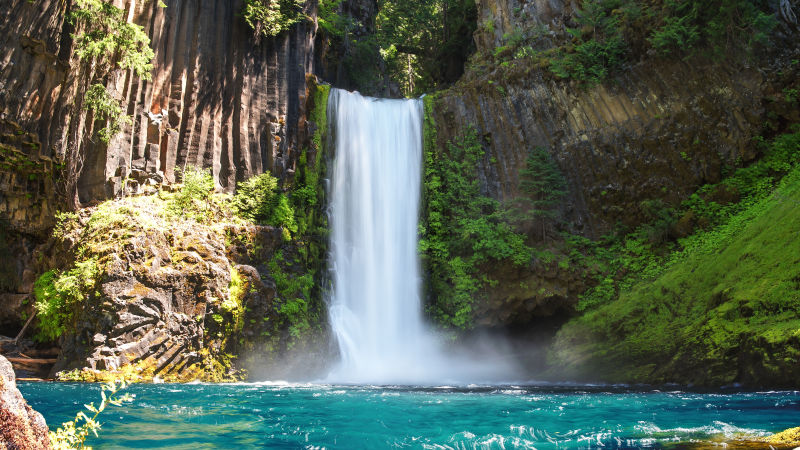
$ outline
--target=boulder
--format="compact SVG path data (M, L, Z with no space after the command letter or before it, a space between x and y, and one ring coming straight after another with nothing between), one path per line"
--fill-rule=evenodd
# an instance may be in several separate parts
M16 387L14 371L10 362L0 355L0 450L50 449L47 425L42 415L31 408Z

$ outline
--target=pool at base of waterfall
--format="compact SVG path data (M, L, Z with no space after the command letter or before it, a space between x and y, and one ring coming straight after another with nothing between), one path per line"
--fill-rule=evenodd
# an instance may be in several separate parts
M311 384L258 383L254 384L162 384L129 386L126 391L136 395L133 404L106 409L100 419L103 424L98 438L92 437L87 443L97 449L134 448L183 448L187 449L240 448L378 449L383 448L461 449L663 448L678 442L729 442L766 435L800 425L800 391L767 392L635 390L623 387L593 386L508 386L426 387L323 385ZM20 389L33 408L42 413L52 429L75 416L88 402L100 403L100 385L44 382L19 384Z

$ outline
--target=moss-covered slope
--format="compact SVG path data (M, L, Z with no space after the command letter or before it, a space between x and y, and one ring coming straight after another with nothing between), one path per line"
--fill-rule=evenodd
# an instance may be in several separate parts
M787 176L773 194L733 217L728 224L709 234L705 242L653 281L641 281L614 301L571 321L558 334L550 354L553 373L581 379L598 379L617 382L674 382L703 385L720 385L735 383L750 385L795 386L800 376L800 233L800 170L796 169Z

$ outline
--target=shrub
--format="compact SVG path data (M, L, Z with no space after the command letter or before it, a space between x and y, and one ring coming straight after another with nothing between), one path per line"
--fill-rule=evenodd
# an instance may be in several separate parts
M118 396L119 391L127 387L127 383L123 380L116 380L102 385L101 390L102 399L100 405L96 407L91 403L83 406L93 415L88 415L82 411L78 412L74 420L64 423L55 431L49 431L49 438L53 450L66 450L83 449L92 450L84 444L91 433L96 436L101 425L96 418L105 410L108 405L119 406L133 401L135 396L128 393Z
M208 212L208 200L210 195L213 191L215 186L214 180L210 172L193 166L190 166L181 172L182 182L181 190L176 193L167 206L168 211L177 216L193 217L197 220L203 221L206 217Z
M238 184L233 200L232 206L236 214L245 219L255 223L264 223L268 221L271 215L271 207L273 199L276 194L278 184L276 178L269 173L265 173L250 178L247 180Z
M58 339L66 329L66 323L71 319L76 306L90 296L100 275L100 270L97 263L95 258L76 263L74 268L66 272L60 273L53 270L46 272L35 282L34 289L36 300L35 306L38 314L40 332L36 336L39 341L52 341Z
M267 172L253 177L244 182L238 184L236 193L234 194L233 205L234 212L239 216L254 223L264 224L283 228L284 236L287 240L291 238L291 234L297 233L298 227L295 218L295 211L286 195L278 190L277 179Z
M273 37L278 35L300 21L302 18L301 12L304 4L304 0L245 0L243 5L242 16L251 28L258 34L269 37Z

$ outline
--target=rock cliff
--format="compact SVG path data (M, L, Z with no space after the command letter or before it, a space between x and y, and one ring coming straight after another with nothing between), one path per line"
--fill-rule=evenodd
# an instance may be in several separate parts
M141 81L128 72L111 73L106 79L109 90L120 100L133 121L107 145L93 140L86 112L75 110L75 97L80 80L75 77L78 62L73 54L70 24L64 20L71 2L49 1L3 0L0 8L7 12L0 21L0 60L4 64L0 76L0 119L3 129L4 166L0 166L2 192L0 211L10 218L12 227L25 230L43 230L52 224L52 210L59 206L53 195L53 165L62 162L69 146L85 148L78 186L82 203L118 195L124 187L134 192L149 179L174 181L176 170L191 164L211 169L220 188L231 191L239 181L268 170L281 177L291 175L297 155L298 131L304 129L304 98L306 91L306 74L314 72L316 27L314 21L316 2L309 2L306 12L310 18L275 39L257 39L239 15L242 1L199 2L190 0L168 0L164 9L154 1L117 1L113 3L126 11L127 19L143 26L150 38L155 55L152 81ZM22 171L13 161L29 161Z
M629 63L603 84L588 85L555 77L545 63L536 65L508 56L512 35L527 36L535 49L544 52L572 39L566 29L574 26L575 1L563 0L508 1L478 0L477 54L472 57L465 75L456 85L438 95L434 108L436 123L448 125L437 129L440 148L473 127L481 138L485 154L477 170L484 194L505 202L519 195L519 175L532 148L547 148L566 178L569 191L558 208L561 219L560 230L594 239L623 228L630 229L649 220L643 201L677 206L703 184L719 182L725 174L760 155L753 139L762 133L770 118L796 116L792 111L774 112L774 101L791 82L792 63L800 54L790 38L780 34L773 53L749 59L735 55L717 60L706 55L667 59L651 53ZM531 270L487 269L491 278L501 281L475 307L477 323L490 326L506 326L570 310L586 286L579 274L537 261ZM782 25L786 34L796 33L796 26Z
M77 191L80 202L92 205L103 199L152 190L154 185L176 181L176 171L192 165L211 170L218 188L230 192L238 182L269 170L287 185L292 182L301 150L309 138L306 111L308 86L307 75L315 71L317 52L316 2L307 2L304 13L307 19L275 38L257 38L240 15L242 1L167 0L163 9L157 1L116 0L113 4L124 9L127 20L143 26L155 53L152 81L141 81L129 72L112 72L103 81L133 121L106 145L94 137L91 117L75 105L81 82L69 22L65 20L73 2L53 1L0 0L0 42L0 219L3 228L0 232L0 312L0 326L6 334L15 334L22 326L21 315L31 313L33 280L47 268L38 267L33 258L35 247L45 241L55 222L54 213L70 207L64 179L64 159L74 147L81 156Z

